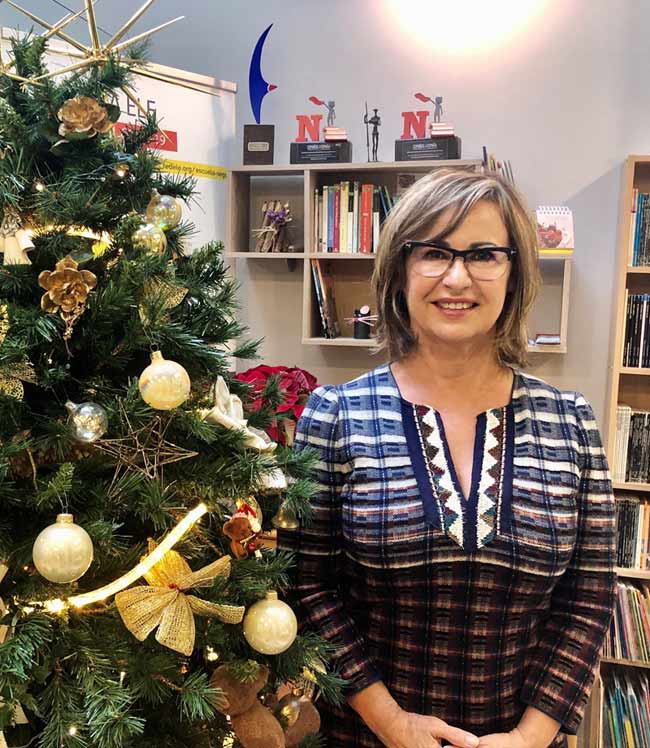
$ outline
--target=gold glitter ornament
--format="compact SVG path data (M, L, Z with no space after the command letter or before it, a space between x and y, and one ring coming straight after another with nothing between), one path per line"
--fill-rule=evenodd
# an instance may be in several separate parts
M16 399L22 400L24 396L24 388L22 382L29 382L34 383L36 380L36 375L33 366L27 357L22 358L24 359L0 365L0 393ZM0 304L0 345L1 347L10 329L9 309L7 304Z
M85 96L76 96L65 101L63 105L57 112L57 116L61 123L58 130L59 135L68 140L79 140L93 137L98 133L107 133L113 125L106 107L102 106L96 99Z
M177 286L161 278L151 278L145 282L143 289L143 294L139 306L139 310L140 318L144 324L148 324L150 320L147 312L148 300L153 299L157 305L161 304L164 310L170 310L181 304L188 292L187 288Z
M159 226L152 223L146 223L139 227L132 235L132 243L135 248L153 254L160 254L164 252L167 246L167 239L165 233Z
M142 373L139 380L139 391L144 401L156 410L170 410L179 406L190 396L191 382L187 371L179 364L171 360L164 359L160 351L154 351L151 355L151 363Z
M180 223L182 212L180 204L173 196L165 195L160 195L156 189L153 189L151 198L146 210L146 218L149 223L156 225L165 230L175 227Z
M193 653L195 641L195 626L194 615L213 616L226 623L237 624L241 622L245 611L245 607L212 603L185 593L190 589L197 587L211 587L218 577L229 578L232 559L226 555L194 573L178 551L169 550L144 576L149 585L131 588L115 595L115 603L126 627L139 641L143 641L156 628L156 640L162 645L187 656ZM155 550L156 544L150 540L149 553Z

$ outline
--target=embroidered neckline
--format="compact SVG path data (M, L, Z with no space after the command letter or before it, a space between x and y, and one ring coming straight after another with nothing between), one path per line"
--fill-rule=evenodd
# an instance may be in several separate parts
M510 509L512 489L512 460L514 448L514 409L512 401L501 408L492 408L477 416L470 492L467 498L463 495L451 457L440 414L430 406L410 404L401 397L402 420L423 504L426 522L444 531L452 540L469 552L484 547L501 531L509 528Z

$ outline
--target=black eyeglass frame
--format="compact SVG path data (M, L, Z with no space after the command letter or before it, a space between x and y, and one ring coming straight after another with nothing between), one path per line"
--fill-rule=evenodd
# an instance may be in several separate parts
M446 251L451 253L453 257L452 264L457 257L461 257L465 262L465 258L469 253L484 251L495 251L506 254L510 262L518 253L518 249L510 247L504 247L488 245L476 247L464 250L458 250L441 243L433 241L421 241L409 240L403 244L402 249L409 252L419 247L426 247Z
M402 245L402 250L408 253L419 247L426 247L448 252L452 255L450 262L446 270L438 276L431 277L440 277L446 273L452 266L457 258L460 257L466 265L466 259L468 255L475 252L486 251L497 252L505 254L510 262L517 256L518 252L517 248L507 247L502 247L489 245L481 246L464 250L459 250L435 241L423 241L409 240Z

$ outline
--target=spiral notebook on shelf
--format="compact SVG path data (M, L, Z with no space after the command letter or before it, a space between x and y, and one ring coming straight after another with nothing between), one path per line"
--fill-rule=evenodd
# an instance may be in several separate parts
M562 206L539 206L535 212L539 253L548 255L559 254L571 254L575 249L574 227L572 211L568 207Z

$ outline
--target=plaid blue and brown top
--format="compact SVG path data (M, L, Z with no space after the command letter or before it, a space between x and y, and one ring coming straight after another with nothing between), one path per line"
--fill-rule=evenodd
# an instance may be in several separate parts
M402 708L439 718L480 735L513 729L528 704L560 721L564 733L575 734L583 716L615 600L615 531L614 502L607 464L592 409L580 393L560 391L524 373L515 373L511 401L506 407L488 410L477 418L471 494L464 498L453 467L440 414L429 407L404 401L389 366L384 365L348 383L318 388L312 395L296 430L295 449L312 448L320 455L314 477L320 487L313 499L314 517L310 526L280 533L279 547L296 552L295 597L301 622L336 645L335 660L352 694L381 679ZM378 748L379 742L350 708L332 709L319 702L330 748Z

